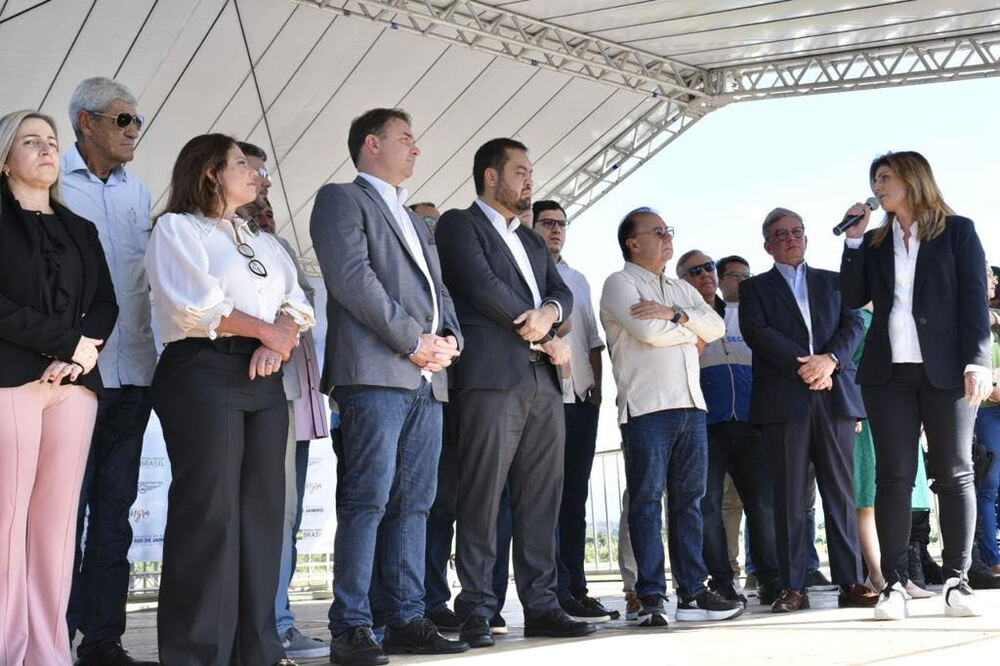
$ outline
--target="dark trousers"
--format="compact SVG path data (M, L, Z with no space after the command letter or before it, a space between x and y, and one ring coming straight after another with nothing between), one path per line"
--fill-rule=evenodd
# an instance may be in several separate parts
M589 482L596 446L599 408L588 401L577 398L574 404L564 404L566 432L564 459L564 482L559 517L558 550L558 595L561 602L585 596L588 591L584 569L586 538L586 505L589 489Z
M976 518L976 502L971 444L976 411L964 398L964 388L939 389L929 383L922 364L893 364L891 377L885 385L861 387L870 422L876 451L876 524L882 556L881 561L882 572L888 584L907 579L907 546L911 522L911 497L917 469L918 441L922 423L926 434L928 450L927 471L939 500L944 578L965 578L971 562L971 548Z
M701 505L703 518L704 556L706 567L714 580L728 582L734 579L728 556L727 539L722 517L723 488L725 475L730 474L742 502L747 518L747 532L753 554L756 574L762 583L773 583L778 581L777 557L775 543L772 483L760 431L748 422L730 421L708 424L708 469L706 493Z
M806 589L809 573L807 515L809 487L808 463L813 462L825 516L827 539L833 582L840 585L860 582L862 577L860 547L853 487L855 418L837 418L832 413L829 392L815 391L810 393L809 406L802 418L792 421L761 426L773 481L775 532L780 579L783 587L797 590Z
M707 574L703 558L703 529L701 507L707 476L707 452L705 412L694 407L662 410L639 416L630 416L628 422L621 427L627 484L630 496L628 518L630 537L637 564L636 594L641 598L651 595L666 595L665 557L662 539L662 496L667 491L668 527L667 532L669 556L676 589L682 600L692 599L702 592Z
M279 577L284 503L284 451L288 425L288 412L280 373L250 381L248 373L252 340L244 344L223 352L206 341L188 340L168 345L159 362L152 386L153 406L161 422L172 470L157 621L160 663L167 665L273 664L285 655L275 629L274 600Z
M148 387L127 385L117 389L104 389L99 396L97 418L82 486L78 515L72 589L67 612L67 621L71 642L78 629L84 636L78 652L85 655L87 649L103 642L119 640L126 628L125 612L130 573L128 554L133 536L128 513L136 498L143 438L151 408Z
M459 456L457 436L457 397L452 397L444 407L444 434L442 450L438 466L438 480L437 493L427 520L424 586L425 594L424 599L425 613L429 615L444 610L451 597L447 576L448 563L451 557L457 511L458 471ZM508 584L512 523L509 492L505 486L497 518L497 556L493 580L494 593L497 598L498 612L503 608Z
M442 437L441 404L434 399L430 384L424 379L416 390L370 386L339 386L333 391L340 410L343 456L338 456L339 484L337 492L337 526L334 551L334 601L329 611L330 631L335 636L355 626L402 626L423 615L426 520L435 495L437 469Z
M555 539L562 488L564 425L561 394L548 363L531 365L532 374L510 389L458 389L459 433L462 443L459 473L457 538L457 566L462 589L455 602L456 613L463 619L474 615L490 619L497 610L497 599L492 587L497 556L497 516L504 485L508 484L512 502L513 565L517 590L527 618L558 607Z

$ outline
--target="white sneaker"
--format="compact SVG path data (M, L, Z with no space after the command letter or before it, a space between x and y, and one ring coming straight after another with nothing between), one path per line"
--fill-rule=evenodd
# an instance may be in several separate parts
M945 602L945 615L953 617L974 617L983 615L978 602L967 582L957 578L949 578L944 584L942 591Z
M934 592L923 588L917 585L912 580L907 582L906 589L908 596L912 599L919 599L930 598L937 595Z
M891 586L883 590L874 609L874 620L878 621L889 620L900 620L904 619L908 616L907 605L907 595L905 590L901 583L897 581Z

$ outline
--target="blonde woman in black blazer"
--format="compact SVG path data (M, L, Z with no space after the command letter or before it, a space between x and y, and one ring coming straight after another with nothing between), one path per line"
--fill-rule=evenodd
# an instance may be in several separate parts
M96 227L58 203L59 149L54 122L46 115L21 110L0 118L0 427L0 573L0 651L7 664L72 665L65 619L71 582L79 494L96 415L100 376L95 366L100 345L111 332L119 311Z
M922 425L928 442L928 475L939 498L945 580L945 612L955 617L980 614L967 580L976 511L971 445L976 408L992 391L989 323L987 307L984 252L972 220L957 215L945 204L926 158L912 151L882 155L870 165L870 183L887 214L883 226L865 233L871 210L857 203L847 214L865 214L861 222L847 231L841 267L841 286L845 304L856 309L872 301L873 319L857 375L869 417L876 450L876 522L886 586L875 609L875 619L890 620L906 617L907 544L910 528L910 499L917 467L917 443Z

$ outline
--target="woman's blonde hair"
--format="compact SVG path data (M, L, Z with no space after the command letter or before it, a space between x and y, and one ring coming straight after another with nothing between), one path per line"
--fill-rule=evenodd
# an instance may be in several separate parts
M890 152L875 158L871 164L869 172L870 183L874 191L876 173L880 167L887 167L906 184L906 200L918 224L918 238L922 241L935 238L943 232L947 216L953 214L953 210L946 204L934 178L929 162L920 153L914 151ZM878 247L890 233L894 216L890 212L886 217L885 223L873 233L870 243L871 247Z
M8 114L0 118L0 165L6 165L18 131L24 121L36 118L48 123L58 141L58 131L54 120L49 116L33 110L20 110ZM49 189L50 201L61 202L60 190L61 180L61 169L57 169L57 177ZM4 187L8 187L6 171L0 173L0 180Z

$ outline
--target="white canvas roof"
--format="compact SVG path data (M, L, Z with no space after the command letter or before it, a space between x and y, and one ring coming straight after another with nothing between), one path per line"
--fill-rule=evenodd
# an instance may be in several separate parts
M781 0L525 0L502 2L382 0L0 0L0 112L37 107L57 118L64 146L71 135L67 106L72 89L83 77L113 76L132 89L147 120L132 167L163 204L171 167L181 144L196 134L217 130L264 147L274 181L270 196L281 231L308 259L311 255L308 226L313 196L321 184L354 178L346 147L347 125L363 110L376 106L401 106L412 115L422 153L408 186L411 201L434 201L441 209L468 205L474 194L470 176L473 151L485 140L506 134L527 143L535 164L537 194L558 196L578 209L587 206L711 109L743 99L1000 74L1000 13L995 0Z

